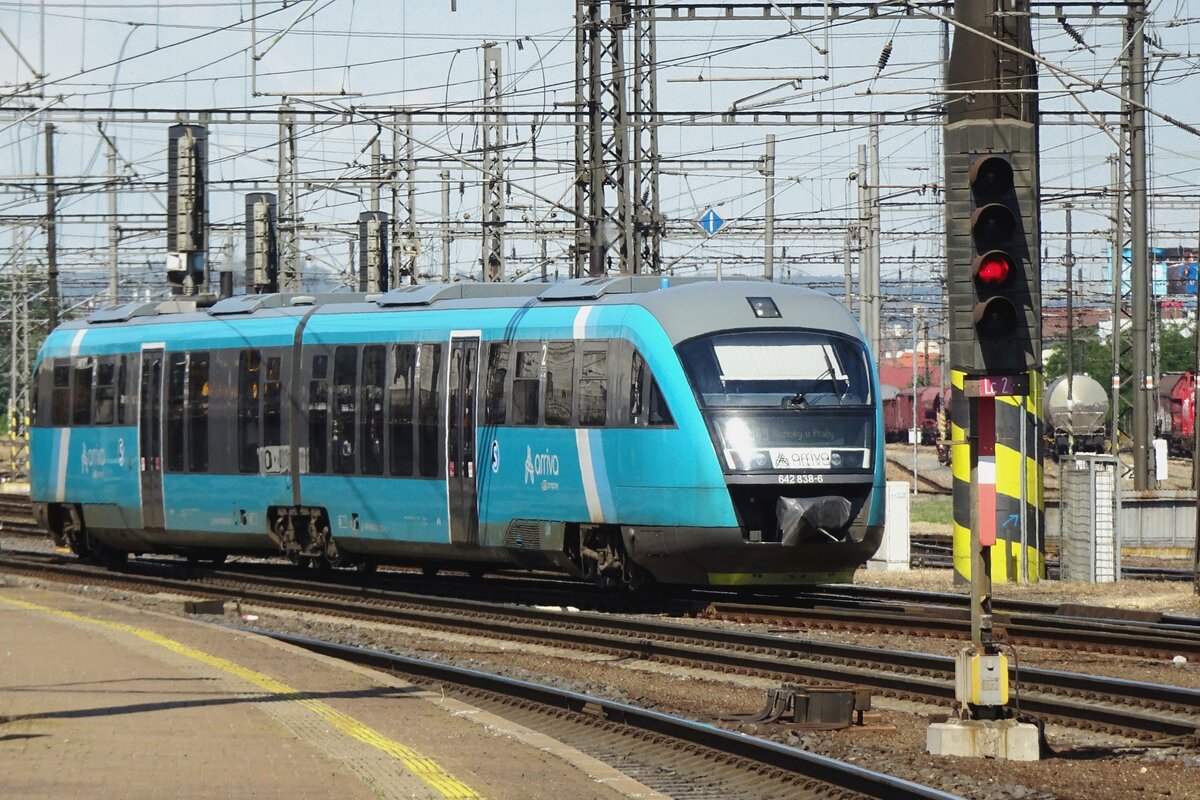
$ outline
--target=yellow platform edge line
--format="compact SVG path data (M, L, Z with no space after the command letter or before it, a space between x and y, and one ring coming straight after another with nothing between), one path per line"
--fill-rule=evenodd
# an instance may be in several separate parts
M127 633L235 676L272 694L283 696L298 703L346 735L383 752L399 761L405 768L448 800L482 800L482 796L470 787L446 773L435 761L383 735L346 714L275 679L220 657L209 654L151 631L120 623L92 618L71 612L16 599L0 596L0 603L28 610L43 612L74 621Z

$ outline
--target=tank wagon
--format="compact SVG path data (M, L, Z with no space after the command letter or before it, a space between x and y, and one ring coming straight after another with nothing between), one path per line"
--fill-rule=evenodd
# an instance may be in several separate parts
M1055 457L1071 452L1103 452L1107 449L1109 401L1108 392L1096 381L1085 374L1075 374L1069 385L1066 376L1060 376L1047 387L1043 400L1047 438L1051 443L1051 452Z
M402 564L479 573L500 568L547 568L609 584L635 587L648 580L687 585L800 584L845 578L876 551L882 533L884 494L881 417L874 368L858 327L838 302L820 293L766 282L698 282L627 276L545 284L427 285L368 296L249 295L225 299L205 308L181 301L120 306L62 326L50 335L37 359L31 490L36 516L55 538L82 556L117 562L133 551L219 559L230 553L282 553L308 566Z

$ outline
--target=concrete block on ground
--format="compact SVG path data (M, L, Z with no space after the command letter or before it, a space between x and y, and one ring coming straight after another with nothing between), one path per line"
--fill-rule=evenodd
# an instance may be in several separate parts
M211 599L209 600L192 600L184 602L184 609L185 613L194 614L203 614L220 615L225 613L225 600Z
M888 481L886 487L885 532L879 549L875 555L868 563L868 570L905 571L910 570L909 483L902 481Z
M927 730L927 750L931 755L986 758L1019 761L1040 761L1040 746L1038 726L1013 720L950 720L943 723L932 723Z

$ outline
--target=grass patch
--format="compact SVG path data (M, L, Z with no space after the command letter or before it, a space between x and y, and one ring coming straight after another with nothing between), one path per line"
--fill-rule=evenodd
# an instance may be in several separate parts
M950 525L952 521L952 497L948 495L933 496L929 495L910 496L910 522L915 522Z

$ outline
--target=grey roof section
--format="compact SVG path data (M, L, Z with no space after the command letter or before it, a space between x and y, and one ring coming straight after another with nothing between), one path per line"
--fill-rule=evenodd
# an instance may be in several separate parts
M225 317L288 316L307 311L312 306L321 306L317 313L393 313L432 307L455 309L518 307L536 305L640 305L649 311L661 324L674 344L716 330L760 328L804 328L828 330L861 339L861 330L839 301L829 295L797 286L752 280L716 280L640 275L579 279L553 283L431 284L398 288L381 295L342 293L318 295L289 294L243 295L217 301L208 308L198 308L195 301L186 299L130 304L96 312L84 322L65 323L64 329L104 323L142 324L163 321L177 322ZM780 311L779 318L757 318L748 298L771 297Z
M126 322L135 317L152 316L159 314L158 308L160 304L156 302L143 302L137 301L115 306L103 308L93 313L86 318L87 322L93 324L105 324L121 322Z
M537 283L454 283L450 284L433 284L399 287L389 291L374 301L382 308L410 306L426 306L438 301L507 298L527 298L537 296L547 291L547 284Z
M715 330L754 328L805 328L831 331L862 339L862 333L856 322L839 301L827 294L795 286L762 281L732 280L728 281L702 281L621 300L642 305L657 318L675 344ZM774 300L780 312L780 318L756 318L749 300L753 297L769 297Z
M625 275L623 276L607 276L575 280L570 280L552 284L538 295L540 301L595 300L605 295L633 294L660 290L665 288L703 281L705 279L642 275Z

